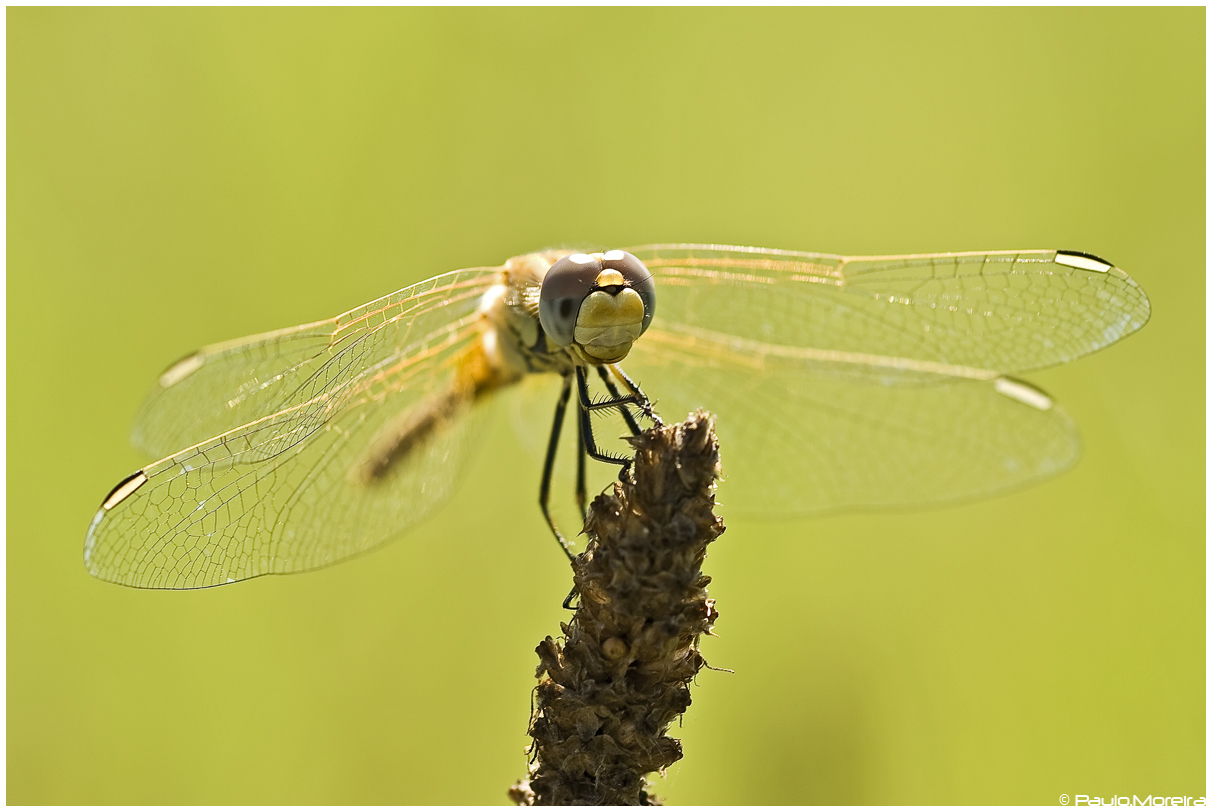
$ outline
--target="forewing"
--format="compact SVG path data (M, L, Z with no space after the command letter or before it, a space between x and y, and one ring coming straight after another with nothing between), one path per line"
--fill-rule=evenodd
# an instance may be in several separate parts
M360 376L327 364L328 378L299 374L291 392L312 385L318 394L147 466L111 494L96 515L85 540L85 564L98 578L131 586L178 589L211 586L272 573L292 573L326 566L378 546L425 517L451 493L459 470L476 437L485 405L449 395L466 389L466 362L479 339L473 305L437 307L409 319L410 338L381 336L389 324L379 315L377 338L349 343L332 358L378 340L375 363L367 365L368 349L362 349ZM433 417L434 432L374 478L366 475L373 450L426 415Z
M673 245L630 248L653 272L658 292L653 331L678 334L684 340L723 344L753 359L777 355L806 364L858 366L883 377L918 381L951 377L986 379L1048 367L1094 352L1138 330L1149 319L1149 301L1139 286L1119 268L1087 255L1052 250L857 257L723 246Z
M417 350L418 341L448 323L457 322L475 309L482 294L497 280L498 268L474 268L439 275L327 320L208 346L178 362L164 372L138 413L132 433L133 444L153 457L161 457L275 413L294 410L295 435L313 432L323 410L298 406L326 396L326 404L357 388L359 379L379 367L396 363L405 349Z

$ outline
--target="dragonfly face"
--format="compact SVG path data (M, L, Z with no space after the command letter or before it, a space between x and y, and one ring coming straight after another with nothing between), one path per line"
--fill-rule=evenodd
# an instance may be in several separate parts
M1051 250L861 257L712 245L658 245L596 254L566 250L523 255L502 265L445 273L327 320L206 347L166 370L135 420L134 443L158 459L112 489L93 519L85 541L85 566L101 579L146 588L193 588L323 567L376 547L422 520L452 493L458 469L474 447L477 428L499 392L538 375L562 381L539 496L545 515L558 430L573 389L582 453L622 465L627 462L596 448L590 417L599 410L620 410L633 432L637 416L657 417L635 380L652 389L666 415L706 407L717 414L731 511L766 516L795 516L844 509L932 504L993 493L1051 476L1075 463L1079 448L1074 426L1048 395L1015 375L1080 358L1137 331L1149 318L1149 300L1128 274L1092 254ZM595 400L588 394L587 369L598 371L611 397ZM584 457L578 457L578 501L584 503Z
M648 328L655 313L655 289L650 272L638 258L620 249L598 254L573 253L558 259L543 277L540 296L539 314L541 327L557 346L572 349L578 359L587 364L614 364L624 359L635 341Z

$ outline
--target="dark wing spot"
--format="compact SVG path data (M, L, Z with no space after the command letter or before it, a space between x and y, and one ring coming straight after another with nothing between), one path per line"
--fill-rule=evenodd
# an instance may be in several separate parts
M140 470L129 476L112 489L103 502L102 507L106 510L112 509L132 494L148 481L148 477Z

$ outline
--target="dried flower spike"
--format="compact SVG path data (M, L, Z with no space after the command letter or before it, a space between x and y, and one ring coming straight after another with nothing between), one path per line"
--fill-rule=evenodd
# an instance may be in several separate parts
M699 636L709 632L718 615L705 589L711 579L700 572L707 545L726 529L714 512L714 486L719 474L719 451L711 417L700 410L682 423L657 427L631 439L637 455L629 478L593 501L586 523L589 546L573 563L574 583L581 602L569 624L562 624L563 644L549 636L539 646L537 704L530 728L533 762L529 777L510 789L510 798L520 805L657 805L646 785L647 773L666 769L683 755L680 742L666 735L670 725L691 703L689 684L705 662L698 649Z

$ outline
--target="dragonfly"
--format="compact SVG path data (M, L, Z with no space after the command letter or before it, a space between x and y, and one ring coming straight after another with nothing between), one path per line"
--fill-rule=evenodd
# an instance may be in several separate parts
M132 442L156 461L125 478L106 496L87 530L83 562L101 580L138 588L191 589L322 568L378 547L422 522L453 494L459 472L479 444L479 428L504 393L533 381L550 382L556 398L540 485L540 507L552 532L571 557L571 548L549 513L553 463L570 401L577 433L577 503L584 516L586 456L626 470L629 460L594 441L594 417L612 411L636 434L641 423L707 406L716 416L729 504L740 514L779 519L838 511L939 505L1004 492L1054 476L1075 464L1081 448L1076 426L1048 393L1019 376L1090 355L1141 329L1151 315L1147 295L1125 271L1091 253L1053 249L869 256L852 256L724 245L663 244L611 250L551 249L432 277L332 318L207 346L166 369L135 418Z

